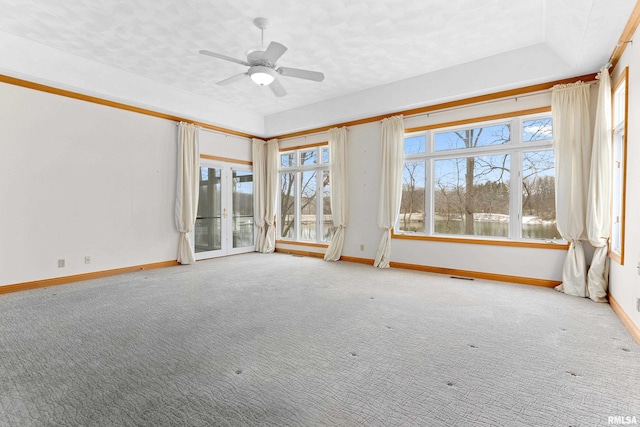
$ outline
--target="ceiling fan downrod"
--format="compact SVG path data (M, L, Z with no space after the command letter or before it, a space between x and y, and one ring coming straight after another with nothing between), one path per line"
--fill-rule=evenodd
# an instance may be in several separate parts
M264 46L264 30L268 27L269 23L269 19L262 17L257 17L259 18L255 18L253 22L255 26L259 28L261 31L261 46Z

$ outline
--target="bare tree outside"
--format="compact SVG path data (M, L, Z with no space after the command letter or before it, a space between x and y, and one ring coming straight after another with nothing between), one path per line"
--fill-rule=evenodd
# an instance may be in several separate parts
M323 210L323 215L322 228L323 232L322 236L322 241L327 242L331 241L332 238L335 231L333 225L330 193L331 195L331 187L329 170L324 170L322 173L322 188Z
M512 156L508 151L479 156L467 155L449 158L437 158L430 161L433 168L433 210L434 233L497 236L509 237L510 207L510 180ZM521 131L522 143L535 142L531 150L522 150L522 236L526 238L560 239L555 226L555 175L553 150L548 148L539 149L541 141L552 141L552 119L548 117L523 120ZM425 171L427 163L423 160L406 160L404 167L400 227L402 231L424 231L425 187ZM464 150L512 143L510 124L498 124L479 127L434 133L434 154L444 153L451 150ZM405 154L410 155L425 152L425 136L413 135L405 139Z
M295 210L295 173L291 172L284 172L280 174L280 221L281 237L286 238L294 238Z
M476 230L479 221L487 217L478 216L479 213L494 215L489 218L496 221L496 214L501 215L508 221L509 209L509 166L510 156L506 154L477 157L472 156L435 161L435 185L438 190L435 199L435 213L444 218L444 230L439 229L436 222L436 232L455 234L485 234L486 230ZM490 126L445 132L435 135L435 151L442 151L456 149L465 149L505 144L510 142L510 128L508 124ZM505 235L500 231L489 231L489 235ZM460 226L452 227L451 220L459 222Z
M434 163L434 178L436 191L434 195L435 233L500 236L508 237L509 205L509 168L510 156L506 154L499 155L437 160ZM473 168L473 176L468 169L470 164Z
M529 238L560 239L561 237L556 227L555 188L555 178L554 155L553 150L541 150L523 152L522 179L522 237ZM549 117L523 121L523 142L527 142L547 140L552 140L553 136L552 121Z
M403 191L400 210L401 216L400 225L400 229L404 231L424 231L425 186L425 161L419 161L417 162L406 162L404 166L403 179Z
M330 196L329 173L325 170L321 170L322 176L322 193L318 196L318 170L313 169L299 172L280 172L280 233L281 237L289 239L295 238L295 225L296 211L295 207L296 193L298 186L295 181L300 180L299 188L300 194L298 212L300 219L301 230L299 232L301 240L316 240L317 203L322 203L323 214L327 211L330 219ZM300 166L318 164L318 154L317 150L300 151ZM295 167L295 153L281 154L281 167ZM331 229L327 234L329 241L332 235ZM322 197L319 201L318 197Z

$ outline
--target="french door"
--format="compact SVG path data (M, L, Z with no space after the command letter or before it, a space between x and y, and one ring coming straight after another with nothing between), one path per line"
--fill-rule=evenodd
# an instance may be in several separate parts
M248 166L234 165L206 160L202 160L199 171L199 199L197 216L193 239L195 256L197 260L238 253L255 251L255 230L253 216L253 175L251 170Z

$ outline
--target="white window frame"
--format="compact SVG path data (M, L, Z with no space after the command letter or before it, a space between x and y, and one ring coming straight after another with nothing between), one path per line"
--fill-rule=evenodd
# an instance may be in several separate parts
M277 219L281 219L281 193L280 189L281 181L281 177L283 173L294 173L295 198L294 199L294 227L293 238L285 237L282 236L282 225L281 221L277 221L277 231L278 239L285 241L325 244L330 242L322 240L324 233L323 225L324 221L323 175L325 171L329 172L329 162L330 156L328 156L327 162L323 162L323 150L329 150L328 144L309 147L301 147L283 150L279 152L278 165L278 186ZM304 172L316 172L316 240L303 240L301 237L301 201L302 181L301 177ZM313 164L301 165L301 161L302 153L315 150L317 162ZM283 167L281 163L281 156L293 154L295 161L295 166Z
M612 98L612 198L611 231L609 257L621 265L624 265L625 205L627 160L626 157L627 144L628 102L628 66L613 89Z
M479 120L463 125L429 129L405 134L405 139L421 135L425 135L425 153L405 154L405 162L425 161L425 228L424 232L414 232L399 230L400 221L396 223L394 234L401 236L412 236L439 237L464 240L481 240L514 241L529 243L567 243L562 239L553 240L522 238L522 168L523 152L531 152L553 150L553 139L530 141L523 141L523 122L538 119L551 118L551 112L545 112L492 120ZM510 214L509 231L509 237L457 234L434 233L434 215L433 211L434 201L434 160L487 156L497 154L510 154L509 186L510 190L509 210ZM435 151L435 134L439 133L492 126L502 124L510 124L510 142L506 144L469 148Z

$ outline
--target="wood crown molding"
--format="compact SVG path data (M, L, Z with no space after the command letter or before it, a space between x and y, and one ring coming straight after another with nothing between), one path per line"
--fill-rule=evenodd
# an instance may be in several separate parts
M108 100L94 96L87 95L76 92L12 77L4 75L0 75L0 82L52 94L79 100L105 106L146 115L177 122L185 122L194 124L203 128L226 134L233 135L245 138L257 138L256 136L224 128L209 124L188 119L178 116L162 113L148 109Z
M261 139L288 139L296 137L325 132L334 127L346 127L375 122L391 116L401 114L405 116L409 116L466 106L474 104L493 101L551 89L554 85L572 83L579 80L586 81L591 81L595 80L596 73L523 87L447 102L356 120L277 136L267 137L262 137L232 130L201 122L191 120L177 116L100 98L8 76L0 74L0 82L35 90L115 108L147 115L177 122L183 121L194 124L206 129L250 139L254 138ZM307 146L286 148L286 150L301 148L306 148ZM325 143L308 144L309 147L325 144Z
M609 62L611 64L611 68L614 69L618 63L628 44L632 41L632 37L640 23L640 1L637 1L635 6L626 24L610 57Z
M410 116L466 106L476 104L494 101L552 89L554 85L573 83L579 81L583 81L588 82L596 80L596 73L593 73L580 76L512 89L462 99L406 110L345 122L330 125L282 135L270 137L271 138L286 139L325 132L334 127L348 127L380 121L386 118L397 115Z

